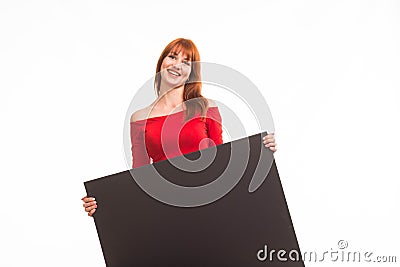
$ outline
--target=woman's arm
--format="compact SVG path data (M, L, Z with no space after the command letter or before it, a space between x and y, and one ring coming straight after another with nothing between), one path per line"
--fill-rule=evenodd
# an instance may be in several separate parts
M223 143L222 132L222 119L215 101L208 99L209 103L209 107L206 114L206 124L208 136L214 143L215 145L219 145ZM210 143L210 146L214 145Z
M132 168L136 168L145 165L150 164L151 162L149 155L148 155L145 143L145 128L146 122L142 120L143 121L131 121L130 126L131 145L132 157Z

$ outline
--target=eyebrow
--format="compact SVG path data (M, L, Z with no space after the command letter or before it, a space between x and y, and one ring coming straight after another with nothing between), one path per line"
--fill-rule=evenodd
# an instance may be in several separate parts
M186 54L184 57L185 60L187 60L191 61L190 57ZM176 55L180 54L175 51L170 51L170 54Z

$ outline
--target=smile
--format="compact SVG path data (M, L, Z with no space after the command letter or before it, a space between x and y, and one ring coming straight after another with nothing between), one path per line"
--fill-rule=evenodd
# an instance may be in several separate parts
M168 73L169 73L175 76L181 76L181 74L175 71L168 69L167 68Z

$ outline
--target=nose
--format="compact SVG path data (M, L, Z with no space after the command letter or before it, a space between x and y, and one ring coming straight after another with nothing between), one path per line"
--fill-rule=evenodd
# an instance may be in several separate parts
M173 67L177 69L181 69L182 67L182 62L181 62L178 60L176 60L173 65Z

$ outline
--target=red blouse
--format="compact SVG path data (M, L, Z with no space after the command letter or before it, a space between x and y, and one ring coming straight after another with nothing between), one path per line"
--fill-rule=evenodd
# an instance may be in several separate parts
M184 123L185 112L182 111L168 115L160 116L131 122L130 127L131 131L132 157L133 163L132 168L136 168L151 163L151 159L155 162L193 152L213 146L222 144L222 131L221 118L218 107L209 107L206 114L206 120L202 121L200 115L196 114L193 118Z

